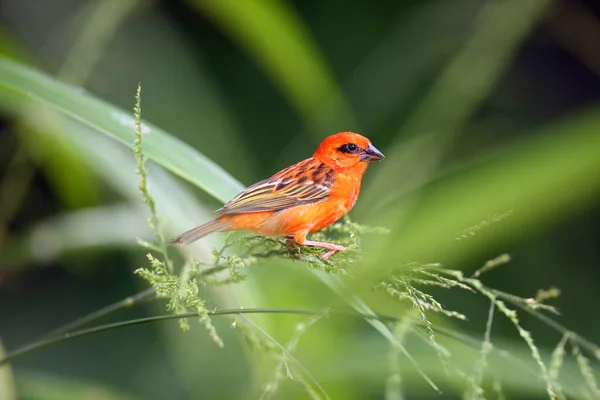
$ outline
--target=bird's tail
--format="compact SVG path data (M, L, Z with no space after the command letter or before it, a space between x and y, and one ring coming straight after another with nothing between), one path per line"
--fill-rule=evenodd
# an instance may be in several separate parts
M190 244L211 233L223 231L230 227L230 224L218 218L216 218L204 224L189 230L174 238L169 242L172 244L179 244L186 245Z

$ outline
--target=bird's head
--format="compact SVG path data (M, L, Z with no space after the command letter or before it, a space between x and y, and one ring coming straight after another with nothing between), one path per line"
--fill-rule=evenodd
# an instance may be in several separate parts
M385 158L383 154L376 148L371 143L367 138L359 134L351 132L342 132L330 136L323 140L312 157L316 158L337 170L342 170L350 168L357 168L364 171L369 162L381 160Z

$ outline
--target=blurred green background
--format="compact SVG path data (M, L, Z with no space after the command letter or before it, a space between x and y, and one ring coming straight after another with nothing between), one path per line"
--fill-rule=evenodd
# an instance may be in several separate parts
M111 127L133 127L132 107L138 82L142 83L142 118L187 143L246 186L312 154L321 139L340 130L363 132L388 158L370 167L352 217L357 222L391 228L390 234L367 242L368 257L356 265L358 275L376 279L377 274L409 260L436 262L470 273L501 253L511 254L512 262L482 277L487 285L524 297L535 297L537 290L557 286L563 294L551 302L562 311L557 321L594 342L600 337L598 313L600 269L600 4L593 0L413 0L378 2L357 1L213 0L161 1L0 0L0 303L0 337L8 351L31 342L52 329L147 287L132 271L146 264L145 251L136 245L136 237L150 238L138 190L132 151L111 138ZM226 346L220 350L197 323L186 334L172 321L117 330L56 345L17 359L0 383L3 396L16 389L18 399L235 399L258 398L277 365L265 350L250 348L227 318L214 320ZM365 322L327 319L308 329L294 354L333 399L423 399L460 398L465 383L447 379L434 353L420 342L406 345L414 357L445 393L437 394L403 357L403 391L396 393L387 388L389 345ZM247 282L207 290L209 307L291 307L315 310L344 303L297 263L270 260L249 269ZM207 220L211 212L240 189L233 179L222 184L211 168L169 172L168 148L155 147L150 182L168 237ZM458 291L433 291L440 302L468 316L469 322L448 325L482 340L489 306L487 299ZM502 384L506 399L547 399L544 387L531 376L515 372ZM305 317L277 315L251 317L284 345ZM512 324L498 314L494 320L493 340L526 359L529 355ZM521 319L547 357L562 336L524 313ZM354 280L352 287L378 311L402 317L411 306L382 299ZM160 300L121 312L114 320L166 313ZM299 381L284 379L273 398L309 398ZM509 212L507 217L465 240L453 240L460 231ZM115 107L111 115L98 112L77 96L101 98ZM45 79L81 87L57 97ZM217 234L197 245L200 258L220 239ZM28 66L44 73L48 78L26 74ZM465 355L464 368L470 372L476 365ZM508 374L515 367L509 363L497 370ZM566 375L575 388L583 383ZM46 99L43 106L27 97Z

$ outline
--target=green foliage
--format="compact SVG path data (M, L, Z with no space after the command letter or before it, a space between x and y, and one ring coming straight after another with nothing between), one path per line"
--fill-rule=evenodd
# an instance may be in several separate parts
M0 366L0 399L17 399L15 384L14 374L12 370L12 366L7 364L7 365ZM2 341L0 341L0 357L5 357L5 350Z
M374 286L396 300L408 301L417 312L422 326L447 375L457 373L464 381L466 386L464 397L472 400L485 398L485 391L482 386L488 358L493 349L491 333L494 310L498 310L511 321L526 344L539 368L550 399L565 398L558 379L558 372L563 361L567 333L554 351L550 371L543 360L530 332L522 327L516 311L508 307L495 291L486 287L477 277L511 261L507 253L488 261L469 278L459 271L447 269L438 264L407 263L389 273ZM301 261L309 267L329 274L352 277L352 264L360 258L360 237L366 234L387 234L387 229L369 227L352 222L348 217L313 235L313 239L344 245L349 250L336 253L324 262L321 258L323 249L287 244L285 240L254 235L229 234L221 248L212 250L213 262L194 259L185 266L179 276L172 272L173 268L167 257L166 245L161 229L155 202L148 187L143 148L141 117L141 88L137 89L135 112L136 140L134 147L140 181L139 188L143 198L150 211L149 227L156 233L158 244L140 241L141 245L161 254L165 260L160 260L148 253L150 268L139 268L135 272L154 287L158 297L168 299L167 309L177 314L186 314L190 309L197 313L214 341L222 347L223 343L211 321L208 310L200 295L198 279L205 285L211 286L241 283L246 277L244 270L262 260L277 258ZM473 372L469 373L457 368L451 373L447 367L452 355L436 341L435 327L428 317L429 312L464 321L468 318L460 312L447 309L429 293L419 287L434 287L479 292L490 300L490 308L484 339L481 346L479 359ZM272 355L277 354L277 347L283 352L271 378L265 386L261 398L271 398L276 392L281 380L286 377L301 382L310 398L321 398L313 388L313 384L326 394L317 382L291 354L295 350L301 335L325 314L321 312L299 326L296 334L285 347L247 317L241 315L243 323L233 322L252 347L265 350ZM403 348L401 344L407 334L414 328L410 318L404 318L396 324L390 354L390 374L386 386L390 398L400 398L401 376L397 366L397 359ZM557 288L539 292L536 297L527 299L507 294L501 295L532 310L557 311L542 302L560 295ZM573 352L590 393L598 393L597 383L588 362L575 343ZM463 240L475 235L481 230L511 214L495 215L484 221L457 234L455 240ZM290 357L301 369L294 375L287 361ZM180 326L185 331L191 329L186 319L180 319ZM492 389L501 395L500 382L496 381ZM225 278L213 278L218 272L226 272ZM313 383L304 380L303 374L307 375ZM257 337L256 331L263 333Z
M273 398L277 391L278 386L282 380L286 377L293 380L296 380L302 384L312 399L321 399L320 395L314 391L310 385L298 374L292 374L292 369L288 363L287 354L283 352L270 380L265 384L264 389L260 397L260 400L265 400ZM294 352L302 335L313 325L323 318L327 316L327 309L325 311L318 313L311 317L305 322L297 325L295 334L286 346L286 352L290 354Z
M141 85L139 85L136 95L136 101L134 109L135 119L135 129L136 139L133 146L137 164L136 172L140 178L139 189L142 197L150 212L149 227L156 235L158 241L156 245L143 242L141 244L158 251L164 260L159 260L149 253L147 257L150 262L150 268L140 268L134 271L155 288L159 297L168 299L167 310L180 314L193 310L200 316L200 320L208 331L210 336L218 346L222 347L223 343L210 319L205 303L199 296L199 288L196 279L182 279L175 274L172 264L168 257L165 238L160 223L155 201L148 186L148 174L146 168L146 160L143 150L143 134L141 116ZM187 319L180 319L180 326L185 331L190 329Z
M300 259L306 262L310 267L341 275L349 275L351 265L357 258L361 235L371 233L381 234L387 233L387 229L364 226L350 221L347 216L341 221L313 235L314 239L347 246L347 251L335 253L325 261L320 258L324 253L323 249L296 245L289 246L284 239L278 239L253 235L237 236L230 234L220 250L212 249L214 260L210 263L200 260L192 260L190 268L184 268L179 276L174 271L173 265L168 257L166 241L162 229L155 201L148 186L148 175L143 147L143 131L141 115L141 84L137 90L134 110L136 138L133 147L137 165L136 172L139 177L139 191L151 214L148 220L149 228L156 234L157 244L141 240L137 242L145 248L159 253L163 259L159 259L148 252L147 257L150 263L150 267L136 269L135 273L147 281L156 291L157 297L167 299L167 309L177 314L185 314L191 310L197 313L215 343L222 348L223 342L212 323L204 300L200 298L199 279L206 285L219 285L240 283L246 277L242 270L264 259L276 257L295 260ZM226 251L235 247L246 248L242 255L226 254ZM187 319L180 319L180 326L185 332L190 329ZM222 279L212 277L222 271L227 271L227 276ZM256 342L252 335L248 341Z
M565 346L569 338L569 334L565 333L562 338L554 350L552 356L549 368L549 378L557 394L557 398L561 399L565 398L564 394L559 381L559 377L560 369L563 363L565 355Z
M390 350L388 354L389 371L389 375L386 380L386 399L393 400L403 400L402 391L402 377L400 367L400 362L401 352L397 346L390 346ZM398 321L393 328L393 333L394 337L399 343L403 343L412 328L412 321L408 318L405 317Z
M9 400L16 399L49 400L72 400L91 399L114 400L138 400L140 399L115 388L107 387L98 382L94 382L89 380L68 378L56 374L28 372L21 374L17 382L19 397L5 397Z
M498 292L487 287L478 279L481 275L509 262L511 256L503 254L488 261L469 278L459 271L447 269L438 264L404 263L375 280L374 288L397 300L410 304L417 314L417 320L407 315L394 325L393 332L382 321L370 320L390 342L390 374L386 385L390 398L398 398L403 380L398 365L399 354L408 358L418 370L419 361L411 357L403 343L410 334L424 335L447 374L451 377L455 371L465 384L465 397L475 399L486 395L484 370L492 367L487 361L494 347L491 338L491 324L496 309L511 321L528 347L544 381L549 398L563 398L563 390L559 381L559 371L565 359L565 338L556 349L550 367L546 366L530 332L523 328L515 310L506 305L505 300L533 312L543 311L556 312L553 307L542 303L559 295L557 288L538 292L535 298L522 298ZM229 234L220 248L212 250L213 260L192 259L178 270L169 258L158 208L149 184L144 147L145 132L141 117L141 89L137 90L135 113L135 141L133 145L139 180L139 190L150 214L148 223L155 236L155 241L140 240L139 244L150 251L148 255L149 266L137 269L136 273L151 285L159 298L166 299L168 310L175 314L197 313L215 343L222 347L223 341L212 323L206 303L201 292L225 285L237 285L245 283L250 267L278 259L298 262L321 275L321 279L342 292L345 286L340 277L351 280L359 276L354 268L364 257L361 239L366 235L387 235L387 229L369 227L352 222L348 217L320 232L313 234L311 239L336 243L348 247L348 251L335 253L326 262L321 259L322 249L294 245L287 247L285 240L251 235ZM491 303L490 314L476 369L470 372L452 365L452 353L438 341L436 324L444 323L431 320L431 313L464 321L468 317L459 311L446 309L432 294L428 293L428 288L460 289L483 294ZM319 397L319 384L291 353L295 351L300 337L318 318L309 320L290 341L287 346L281 345L263 329L246 319L234 320L237 331L255 348L276 358L279 362L264 389L265 398L274 395L283 378L291 378L301 383L311 397ZM567 336L573 344L573 354L586 385L586 396L594 396L598 390L594 374L589 361L578 348L584 343L574 333ZM511 213L496 215L456 234L454 240L467 240ZM350 297L346 300L354 308L368 317L375 315L361 298ZM500 393L500 381L495 379L491 390ZM180 319L181 329L190 330L187 319ZM422 371L422 375L436 389L434 382Z
M191 5L203 11L212 19L236 42L267 72L267 76L276 84L301 116L314 126L312 132L327 131L337 128L331 121L331 108L339 115L339 119L349 120L353 118L350 108L333 78L330 70L309 32L308 28L291 5L278 1L266 1L244 2L216 0L187 0ZM327 118L323 118L323 108L327 106ZM271 40L265 41L266 36Z
M434 390L446 382L468 399L504 398L503 391L546 395L552 398L599 399L596 370L599 348L551 319L558 311L546 302L561 294L555 286L525 298L494 290L483 283L482 276L512 261L509 253L490 259L471 275L448 267L479 256L486 243L496 250L517 232L523 236L563 219L572 210L579 210L598 194L598 116L593 112L543 130L534 140L516 140L514 147L485 146L480 132L493 133L496 126L485 118L507 99L502 82L516 51L547 10L550 0L521 1L406 3L397 25L352 23L344 19L304 22L304 15L284 2L269 0L240 4L230 1L188 0L227 37L232 39L278 89L272 102L250 110L255 122L234 110L247 107L245 97L219 91L224 87L256 85L261 96L266 92L254 78L222 85L230 76L211 77L231 69L218 63L228 46L217 47L219 55L205 72L201 60L211 55L193 53L197 46L180 46L186 39L168 24L146 25L165 18L129 18L138 1L119 2L101 1L77 13L78 34L56 79L6 59L0 59L0 102L34 127L14 127L49 158L50 185L59 197L69 198L97 188L96 174L121 198L132 200L135 186L121 174L134 169L127 162L131 155L111 142L118 141L134 148L141 195L148 209L152 237L137 241L148 253L148 264L135 270L152 288L82 318L63 329L67 336L77 327L155 296L167 302L168 318L179 316L182 329L189 330L188 318L199 318L214 342L227 348L203 347L200 338L178 332L160 342L168 351L192 336L195 345L170 358L173 363L155 362L188 377L189 397L212 397L204 391L222 378L217 370L224 367L230 387L253 388L264 397L292 397L298 388L312 398L363 398L362 390L386 379L386 398L398 400L419 390L424 378ZM268 170L308 151L308 146L331 130L359 128L388 141L387 162L370 171L354 216L359 220L390 227L389 231L357 224L346 218L310 238L344 245L350 249L322 261L322 249L285 244L284 240L231 233L211 251L200 250L182 264L168 252L164 238L191 221L203 222L203 202L226 201L243 186L225 170L244 180L255 179L252 162ZM55 221L37 226L13 245L21 265L88 249L99 242L128 246L137 233L113 229L137 220L137 207L101 207L95 220L78 213L58 215ZM141 78L144 63L151 64L157 78L151 84L155 108L147 108L157 125L142 122L139 89L134 117L59 79L80 85L90 77L88 89L109 97ZM461 348L461 328L471 312L445 308L437 289L475 292L479 303L490 305L484 336ZM336 304L297 326L262 315L254 321L231 310L208 310L212 307L239 307L257 303L318 309ZM30 164L23 175L11 173L0 188L4 213L15 215L34 170ZM491 330L498 317L507 318L523 341L504 353L500 336ZM343 324L332 317L351 314L372 324L378 346L385 338L383 354L369 347L353 353L372 337L357 323ZM282 95L301 121L272 118ZM424 263L443 240L442 249L457 255L452 263ZM509 132L526 130L545 100L538 101ZM41 133L75 149L76 163L64 158L66 153L46 144ZM562 338L550 356L539 343L556 330ZM209 317L228 314L234 329L217 331ZM547 332L528 331L525 315L531 314L548 327ZM460 155L466 142L476 145L475 159L449 154L455 146ZM536 369L524 377L508 374L530 359ZM169 50L169 62L143 57L147 47L159 53ZM241 352L230 339L231 331L255 351ZM277 144L271 143L271 130L280 121L284 128ZM47 382L18 392L43 396ZM203 191L200 203L177 176ZM199 149L201 153L156 126L166 126ZM502 94L486 105L483 121L477 115L496 87ZM340 32L352 53L341 58L345 50L331 32ZM352 76L351 85L338 84L333 76ZM115 39L122 24L129 47ZM398 135L389 134L400 121L405 121ZM375 53L362 59L361 45ZM336 49L328 54L319 49L320 44ZM25 187L13 184L22 175ZM244 66L236 61L235 77ZM128 66L114 74L115 64ZM176 83L185 90L169 92ZM333 373L318 369L325 363ZM459 163L453 172L446 163ZM375 246L363 239L372 235ZM358 63L347 69L349 58ZM198 369L197 359L208 361ZM537 279L522 279L536 286ZM570 271L556 277L577 275Z
M600 395L600 391L597 380L594 373L590 363L589 359L583 355L579 347L576 343L572 343L573 349L573 354L577 361L581 374L584 378L585 386L582 391L585 397L591 399L597 399Z

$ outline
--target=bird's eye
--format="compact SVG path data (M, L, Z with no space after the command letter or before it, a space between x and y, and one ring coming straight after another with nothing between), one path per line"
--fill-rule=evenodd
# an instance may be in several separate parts
M360 149L356 144L352 143L347 143L349 144L345 144L338 149L340 151L344 153L353 154L357 153Z

